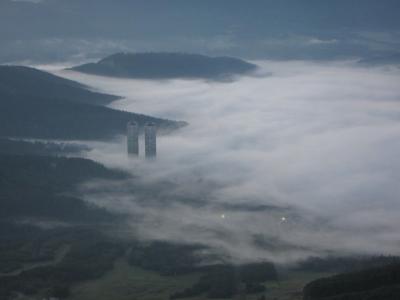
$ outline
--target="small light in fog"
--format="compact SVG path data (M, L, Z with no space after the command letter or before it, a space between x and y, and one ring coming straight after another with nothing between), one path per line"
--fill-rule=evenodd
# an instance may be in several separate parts
M224 219L225 219L225 214L221 214L221 218Z
M286 222L287 221L286 217L282 217L281 220L281 222Z

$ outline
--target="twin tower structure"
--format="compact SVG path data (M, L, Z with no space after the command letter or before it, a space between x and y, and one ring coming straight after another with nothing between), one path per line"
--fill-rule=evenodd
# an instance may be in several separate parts
M144 128L145 150L145 154L146 158L155 158L157 153L156 142L157 129L155 123L147 123ZM139 125L134 121L130 121L127 125L127 150L129 155L135 156L139 156L139 132L140 134Z

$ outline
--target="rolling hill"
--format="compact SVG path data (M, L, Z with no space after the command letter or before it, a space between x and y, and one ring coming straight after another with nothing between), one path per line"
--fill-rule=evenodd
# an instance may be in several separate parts
M78 103L97 104L104 105L120 98L119 96L110 95L89 91L87 87L79 83L56 76L36 69L23 66L0 66L0 93L7 93L13 95L32 97L57 98L63 98Z
M0 136L7 137L39 138L48 139L84 139L91 140L112 138L115 134L124 134L127 121L134 120L143 126L146 122L153 122L162 129L174 129L184 125L186 123L154 118L149 116L111 109L103 105L119 98L118 97L89 91L86 87L75 82L58 77L48 73L31 68L15 66L0 66Z
M359 300L363 299L378 300L393 300L400 299L400 263L393 263L383 266L356 272L345 273L326 278L324 278L313 281L305 286L304 291L304 300Z
M212 57L195 54L171 53L118 53L107 57L95 63L90 63L74 67L71 69L84 73L113 77L132 78L155 79L189 78L212 79L221 79L238 75L248 74L256 70L257 66L240 59L229 57Z

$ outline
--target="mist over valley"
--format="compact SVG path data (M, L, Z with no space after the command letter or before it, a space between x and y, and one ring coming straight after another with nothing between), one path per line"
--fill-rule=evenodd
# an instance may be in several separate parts
M0 7L0 300L174 300L233 299L268 300L398 300L400 296L400 186L400 121L399 3L395 0L276 1L255 0L248 3L240 0L169 1L149 0L120 1L98 0L2 0Z

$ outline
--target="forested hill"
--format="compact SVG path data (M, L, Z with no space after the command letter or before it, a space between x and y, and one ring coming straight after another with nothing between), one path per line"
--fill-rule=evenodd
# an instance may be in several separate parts
M94 206L90 206L82 200L71 195L77 185L96 178L112 180L123 179L128 176L121 171L109 169L95 162L86 159L27 155L16 155L0 154L0 220L20 218L44 218L54 220L89 222L90 221L99 221L112 215Z
M246 74L256 70L257 66L237 58L227 57L212 57L196 54L170 53L119 53L107 57L96 63L90 63L74 67L73 70L85 73L115 77L155 79L186 78L219 79L237 75Z
M393 263L388 265L371 269L361 271L342 274L317 280L310 283L304 288L304 300L362 300L366 299L373 300L396 300L400 299L400 263Z
M99 104L101 105L108 104L121 97L88 91L87 87L76 82L59 77L43 71L28 67L22 66L0 66L0 93L8 93L14 95L32 97L57 98L80 103L95 104Z
M60 78L48 73L29 68L16 66L0 66L0 136L15 137L54 139L85 139L89 140L110 138L117 134L125 133L127 121L134 120L143 126L146 122L154 122L162 129L173 129L184 125L184 123L171 121L112 109L101 105L119 97L91 92L78 83Z

